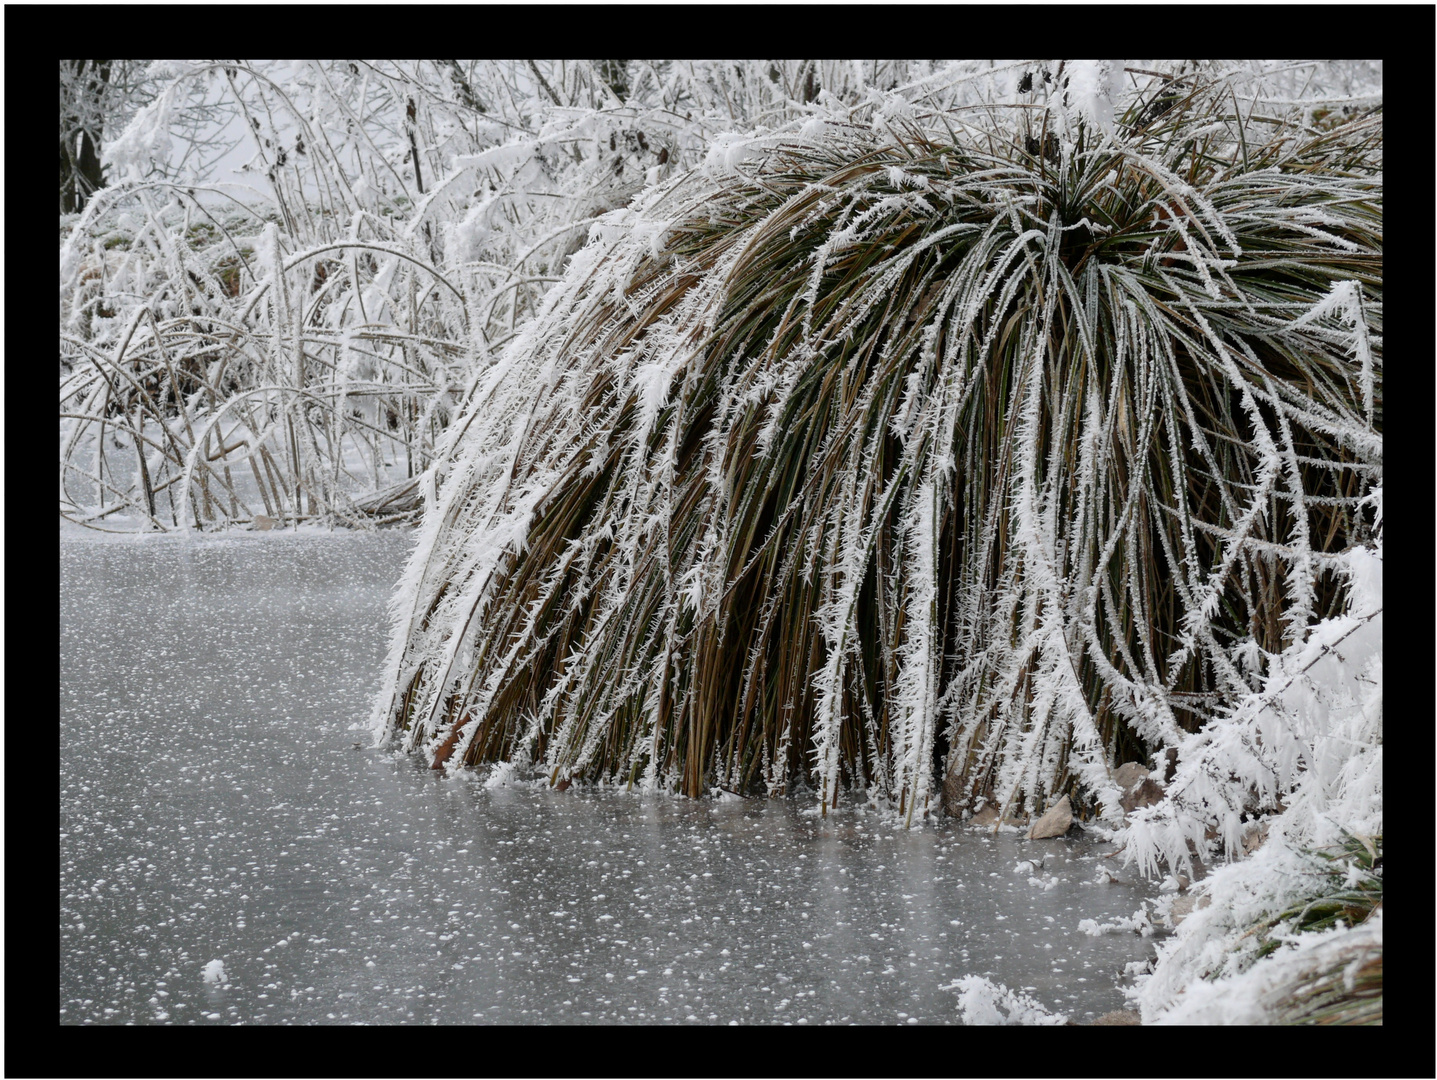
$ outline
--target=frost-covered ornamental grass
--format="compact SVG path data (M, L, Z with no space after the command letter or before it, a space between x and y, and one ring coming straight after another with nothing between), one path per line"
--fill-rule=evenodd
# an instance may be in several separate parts
M1349 616L1344 581L1374 524L1360 504L1380 481L1382 405L1381 111L1296 109L1238 77L1149 78L1139 93L1114 94L1100 67L1074 66L1066 92L1037 94L1061 70L1013 72L1017 103L924 110L920 94L713 146L704 168L648 190L631 208L602 217L537 316L471 385L441 450L418 549L398 596L390 684L376 719L385 736L447 768L496 760L536 766L552 779L592 778L698 794L716 788L775 794L806 784L823 809L861 792L912 820L931 810L940 783L955 812L979 797L1034 810L1068 791L1087 812L1119 818L1113 764L1175 746L1182 758L1166 817L1152 812L1130 839L1141 858L1181 860L1215 815L1230 846L1234 814L1274 807L1320 767L1300 757L1306 713L1233 720L1320 628ZM1244 724L1261 736L1276 780L1227 775L1228 751L1212 751L1219 812L1196 774L1201 752Z

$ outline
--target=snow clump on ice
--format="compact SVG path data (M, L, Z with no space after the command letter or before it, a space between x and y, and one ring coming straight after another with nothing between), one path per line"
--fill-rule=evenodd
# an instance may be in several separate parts
M942 989L955 989L959 992L958 1008L963 1024L972 1026L1018 1025L1029 1026L1064 1025L1068 1019L1065 1014L1051 1012L1040 1003L1023 993L1011 990L982 976L970 975Z

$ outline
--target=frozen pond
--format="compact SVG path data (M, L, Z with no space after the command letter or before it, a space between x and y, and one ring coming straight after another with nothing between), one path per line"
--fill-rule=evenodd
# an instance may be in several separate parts
M955 980L985 974L1079 1020L1123 1005L1117 980L1126 963L1149 957L1152 943L1131 933L1086 936L1077 923L1129 917L1152 890L1102 858L1106 845L996 837L945 821L906 832L858 807L819 820L805 803L751 801L702 802L575 787L563 793L525 785L487 788L478 776L446 781L413 761L368 748L367 718L385 647L385 604L412 533L89 539L65 532L61 539L60 1014L61 1023L957 1023ZM1097 884L1099 866L1112 867L1123 882Z

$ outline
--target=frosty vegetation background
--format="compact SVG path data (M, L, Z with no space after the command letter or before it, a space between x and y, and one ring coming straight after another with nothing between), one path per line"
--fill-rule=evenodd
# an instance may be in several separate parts
M61 516L120 530L419 522L420 542L401 587L379 733L442 768L508 760L544 773L700 794L714 789L876 802L910 822L991 802L1036 813L1068 793L1085 816L1108 821L1146 874L1176 873L1260 848L1216 872L1143 991L1148 1018L1227 1018L1279 988L1315 1016L1375 972L1381 1018L1382 68L1359 62L703 62L615 61L61 62ZM1110 769L1173 749L1178 759L1161 804L1123 816ZM1252 959L1273 952L1321 957L1279 978ZM1199 974L1221 989L1177 995Z

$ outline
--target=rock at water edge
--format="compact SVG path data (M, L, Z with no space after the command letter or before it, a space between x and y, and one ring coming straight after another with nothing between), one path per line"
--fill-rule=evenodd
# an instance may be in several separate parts
M998 812L997 807L990 803L977 812L970 818L968 824L976 826L990 825L998 820Z
M1125 812L1130 812L1137 808L1151 806L1161 802L1164 796L1164 790L1162 786L1150 779L1145 778L1135 787L1129 790L1121 797L1120 804Z
M1030 839L1058 837L1065 835L1072 825L1073 819L1069 797L1065 795L1033 824L1028 834Z

